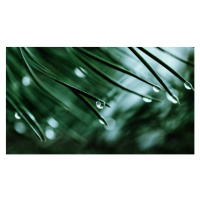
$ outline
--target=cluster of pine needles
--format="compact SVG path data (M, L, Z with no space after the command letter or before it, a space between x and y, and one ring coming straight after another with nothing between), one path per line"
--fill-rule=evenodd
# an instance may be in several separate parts
M145 55L159 64L159 66L164 68L176 78L180 80L186 89L194 90L193 85L171 66L154 54L145 48L140 47L136 48L131 47L125 48L106 48L107 51L103 51L104 48L81 48L77 47L57 48L37 48L15 47L7 47L7 54L6 72L7 76L6 99L8 108L13 110L19 118L23 119L41 141L45 141L46 137L44 131L39 122L45 117L45 112L54 115L56 111L53 111L55 105L66 111L68 117L82 122L90 126L83 117L89 113L97 117L102 124L109 126L109 124L104 116L99 112L105 107L112 108L109 104L110 99L108 97L105 99L109 90L108 84L113 87L132 94L140 98L145 102L150 103L150 102L161 103L162 99L144 94L124 85L117 80L114 73L116 73L129 76L153 88L157 92L161 91L166 93L171 101L178 106L181 103L179 99L171 90L167 82L148 61L144 55ZM131 69L111 57L108 51L113 51L114 54L130 57L140 63L149 71L156 83L153 83L135 72L134 67ZM162 48L157 47L157 50L172 57L190 67L194 67L194 63L185 59L180 58ZM24 77L28 77L28 81L34 82L34 88L28 88L20 82ZM87 108L78 110L79 112L73 110L77 100L83 103ZM79 75L74 78L71 71L78 70ZM71 130L62 120L58 123ZM37 113L34 115L30 108L31 108L36 107ZM88 76L87 81L80 78L78 76ZM46 103L41 99L48 99L51 103ZM60 89L55 89L54 85L59 85ZM68 99L65 101L60 97L64 96ZM106 89L99 91L99 89L103 87ZM72 129L71 135L75 135ZM108 70L112 70L110 74ZM37 101L37 105L33 104ZM89 89L84 90L86 87ZM60 90L60 95L58 90Z

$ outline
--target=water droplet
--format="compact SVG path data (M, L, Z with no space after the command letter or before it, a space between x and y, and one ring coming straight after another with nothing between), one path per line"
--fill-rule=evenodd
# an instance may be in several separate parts
M152 102L152 99L145 97L143 97L143 101L147 102L148 103Z
M22 134L24 134L26 131L26 125L25 127L24 123L20 122L16 122L14 125L15 130L19 133Z
M179 101L178 97L176 95L173 94L173 97L167 93L166 94L168 100L171 101L172 103L177 104ZM174 97L174 98L173 98Z
M103 120L99 119L99 121L101 124L105 124Z
M29 76L25 76L22 78L22 82L24 86L27 86L31 84L31 80Z
M105 102L99 101L97 101L96 104L97 108L102 109L105 107Z
M60 125L59 124L54 118L49 118L47 121L50 126L54 128L56 128Z
M77 68L74 70L74 72L78 77L83 78L87 75L85 75L86 71L84 69L80 68L81 69Z
M15 118L17 119L21 119L21 117L16 111L15 113Z
M48 139L52 140L56 138L56 134L55 133L51 127L47 127L45 133L45 134Z
M154 93L155 92L157 92L157 94L160 90L161 89L157 86L153 86Z
M193 89L193 87L191 83L187 82L184 83L185 88L189 90Z

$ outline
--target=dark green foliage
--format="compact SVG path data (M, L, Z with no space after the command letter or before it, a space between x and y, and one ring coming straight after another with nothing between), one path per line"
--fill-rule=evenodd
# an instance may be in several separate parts
M7 65L6 71L7 81L6 87L7 107L7 153L25 153L32 154L44 153L51 154L81 153L90 154L108 153L118 154L151 153L155 154L166 153L194 153L194 93L193 89L194 81L194 67L191 66L194 61L194 48L188 48L107 48L74 48L70 47L26 48L8 47L6 59ZM166 98L166 92L171 96L175 104ZM21 119L14 118L16 112L20 115ZM100 104L104 109L98 109L96 102ZM192 90L186 90L184 83L187 88Z

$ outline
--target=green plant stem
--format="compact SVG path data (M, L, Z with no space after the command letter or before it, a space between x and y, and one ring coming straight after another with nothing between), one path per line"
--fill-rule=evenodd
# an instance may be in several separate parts
M105 103L106 106L109 107L110 107L107 103L100 99L86 92L76 88L66 83L56 76L52 74L54 73L48 73L45 69L47 68L43 66L42 68L44 68L44 70L42 69L34 68L37 70L42 73L49 78L62 85L72 90L73 91L85 96L95 101L99 101ZM25 59L25 57L24 57L22 48L20 48L20 51L22 55L23 59Z
M139 49L150 57L156 61L168 70L178 78L184 83L190 83L185 79L178 73L165 63L157 57L155 56L145 49L141 47L138 47L138 49ZM193 87L192 88L193 90Z
M91 109L96 116L104 122L107 127L108 125L108 124L104 117L100 114L90 102L83 96L79 94L74 92L75 96L76 94L81 100L82 98L82 102L83 100L87 106Z
M162 90L164 89L159 86L145 80L133 73L122 68L116 64L115 64L104 59L86 50L82 48L75 48L82 52L86 55L89 56L94 59L99 61L107 66L117 70L125 74L127 74L145 83L147 83L147 84L157 88L160 90Z
M159 47L155 47L161 51L166 53L171 56L184 63L193 67L194 67L194 63L190 61L186 61L171 53Z
M75 52L77 51L74 51L75 55L78 55L76 56L86 64L86 66L87 66L99 75L112 84L126 91L134 94L143 98L143 97L146 98L151 99L153 101L158 102L162 102L161 100L151 97L144 95L141 94L127 88L116 81L101 71L99 70L84 58L78 53Z
M161 78L154 70L146 61L133 47L128 47L132 52L133 53L138 57L138 58L147 68L155 77L165 89L171 97L177 101L177 100L169 89ZM179 100L178 103L180 104Z
M22 56L24 60L25 64L25 65L27 68L31 76L36 84L51 100L62 107L68 111L71 109L66 105L53 95L52 94L43 84L37 77L29 65L22 52Z
M6 95L6 99L9 104L16 110L16 112L20 114L20 115L24 120L31 128L35 133L40 140L43 141L45 140L45 137L43 132L40 126L36 120L36 119L30 116L34 116L23 106L22 107L22 103L13 96L11 92L7 88Z

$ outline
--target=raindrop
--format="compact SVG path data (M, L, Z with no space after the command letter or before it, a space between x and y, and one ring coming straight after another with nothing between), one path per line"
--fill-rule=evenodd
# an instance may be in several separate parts
M161 89L157 86L153 86L154 93L155 91L157 94L160 90Z
M30 85L31 81L30 77L26 76L25 75L22 79L22 82L24 86L26 86Z
M152 99L145 97L143 97L143 101L147 102L148 103L152 102Z
M77 68L74 70L74 72L78 77L83 78L87 75L85 75L86 71L84 69L80 68L81 69Z
M50 126L54 128L56 128L60 125L59 124L54 118L49 118L47 121Z
M188 82L185 82L184 85L187 90L189 90L193 89L192 84Z
M166 94L168 100L171 101L172 103L177 104L179 101L178 97L176 95L173 94L173 97L167 93ZM173 98L174 97L174 98Z
M105 107L105 102L99 101L97 101L96 104L97 108L102 109Z
M16 122L14 125L15 130L19 133L22 134L24 134L26 131L26 125L25 127L24 123L20 122Z
M103 120L99 119L99 121L101 124L105 124Z
M21 119L21 117L16 111L15 113L15 118L17 119Z
M48 127L47 126L45 133L46 137L51 140L55 139L56 135L52 128Z

